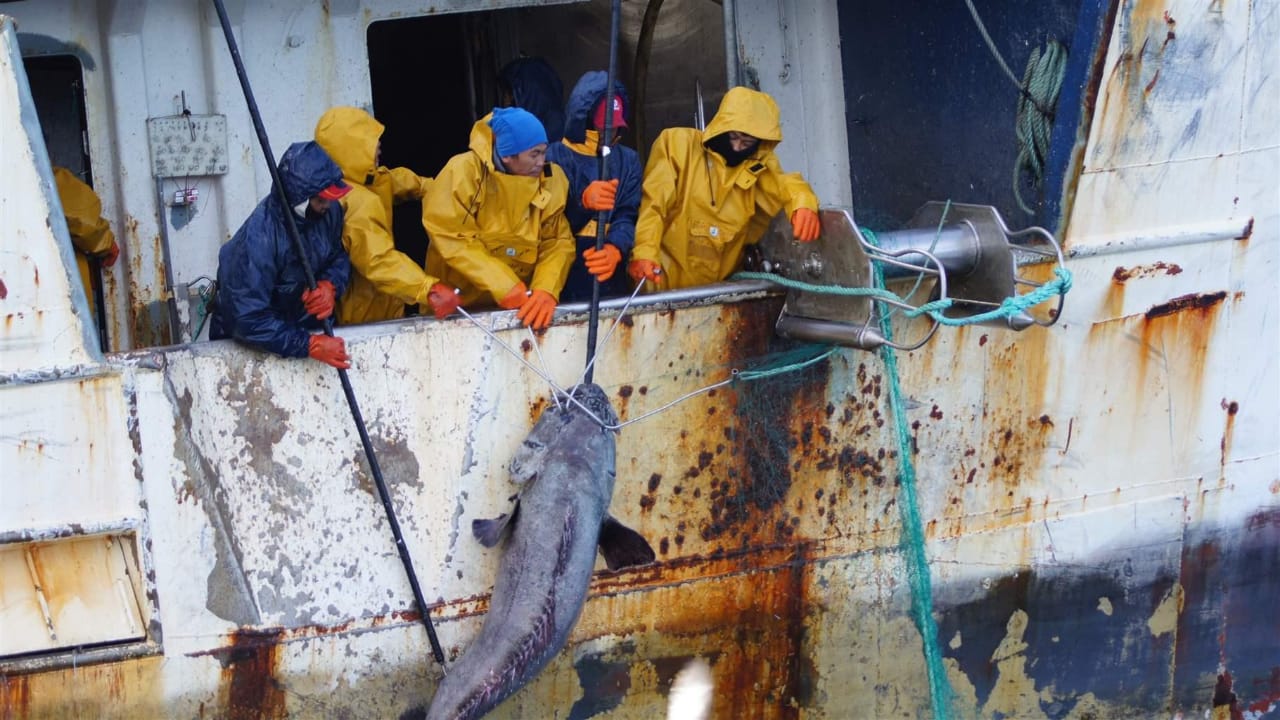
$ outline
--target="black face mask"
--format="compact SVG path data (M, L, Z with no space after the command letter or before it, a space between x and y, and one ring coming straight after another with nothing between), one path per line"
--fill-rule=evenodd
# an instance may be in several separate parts
M708 140L703 144L708 148L723 157L728 167L736 167L754 154L758 148L758 143L743 151L733 151L728 133L723 133Z

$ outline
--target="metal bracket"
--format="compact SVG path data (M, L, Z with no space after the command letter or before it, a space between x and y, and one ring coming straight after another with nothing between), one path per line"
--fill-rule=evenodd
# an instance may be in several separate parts
M917 278L930 282L930 301L951 298L951 305L942 312L944 318L964 319L999 308L1006 299L1016 296L1020 287L1043 285L1018 274L1020 265L1055 260L1061 266L1064 260L1058 243L1045 229L1034 227L1016 233L1009 230L993 206L930 202L917 211L906 229L877 234L878 245L869 244L848 209L821 210L822 235L807 245L795 241L785 215L779 214L762 237L747 268L779 276L789 292L775 330L783 337L851 346L871 350L886 344L899 349L917 349L931 338L939 324L936 320L922 339L910 344L887 342L878 328L881 302L911 311L917 307L895 296L874 294L874 263L878 263L886 280ZM1022 311L981 323L1020 331L1034 324L1049 326L1061 313L1063 298L1059 295L1054 309L1038 314ZM823 286L823 291L802 285Z
M756 269L793 280L775 330L784 337L814 342L837 344L872 350L886 344L898 349L909 350L919 347L931 338L937 327L936 322L922 338L911 344L889 343L880 331L878 300L903 309L914 309L913 305L888 297L873 298L871 294L839 294L839 290L869 291L875 287L873 261L881 264L882 268L906 276L921 274L934 278L939 292L946 297L947 281L939 259L926 250L915 248L886 250L867 243L848 209L823 209L820 214L823 233L811 243L800 243L794 240L789 222L783 213L776 217L758 244L758 259L752 261ZM797 283L833 288L835 292L819 292L793 287Z

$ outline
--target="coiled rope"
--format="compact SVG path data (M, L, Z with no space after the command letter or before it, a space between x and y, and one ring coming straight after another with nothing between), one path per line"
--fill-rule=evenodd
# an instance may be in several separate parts
M1034 185L1038 186L1043 179L1054 119L1055 108L1065 75L1067 60L1067 49L1055 39L1048 40L1043 51L1038 48L1032 50L1021 81L1014 75L996 47L977 11L972 0L964 0L970 13L988 48L1004 73L1019 90L1015 128L1019 152L1014 166L1013 189L1019 207L1028 214L1034 215L1034 211L1023 199L1021 192L1021 179L1024 173L1029 174Z

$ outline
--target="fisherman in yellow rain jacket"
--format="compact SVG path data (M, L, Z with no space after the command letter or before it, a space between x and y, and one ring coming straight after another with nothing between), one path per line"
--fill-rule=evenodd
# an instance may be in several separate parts
M433 180L418 175L406 167L390 168L380 165L381 141L385 126L359 107L333 107L322 115L315 129L315 140L342 170L346 182L353 189L340 201L346 211L342 239L350 258L353 270L348 287L338 306L337 323L346 325L401 318L405 315L405 304L417 304L425 310L429 306L437 318L444 318L458 308L454 290L423 270L423 266L395 248L392 226L393 203L424 198Z
M118 259L119 247L107 220L103 217L101 200L92 188L67 168L54 166L53 173L57 190L73 245L78 252L76 258L79 271L91 311L96 315L99 311L96 305L90 277L91 270L88 255L100 258L103 267L111 267Z
M426 269L451 287L460 289L462 304L469 308L498 307L518 310L517 317L525 325L537 330L548 327L575 254L575 242L564 212L569 182L561 168L545 161L547 139L542 123L527 111L514 107L497 109L474 124L468 151L452 157L436 178L432 191L423 202L423 224L430 237Z
M779 107L768 94L737 86L725 94L717 113L703 131L691 128L668 128L653 143L645 171L643 189L628 272L637 283L643 278L654 284L653 289L676 289L722 281L739 268L745 245L756 242L774 215L785 210L797 241L808 242L819 237L818 198L799 173L784 173L773 149L782 141Z

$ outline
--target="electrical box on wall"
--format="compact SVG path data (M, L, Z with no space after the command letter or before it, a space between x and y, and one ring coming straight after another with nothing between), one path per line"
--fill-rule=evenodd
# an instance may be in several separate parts
M151 155L153 176L157 178L176 178L219 175L228 173L226 119L224 115L193 115L185 114L147 119L148 142ZM188 204L193 198L181 203L175 197L175 204Z

